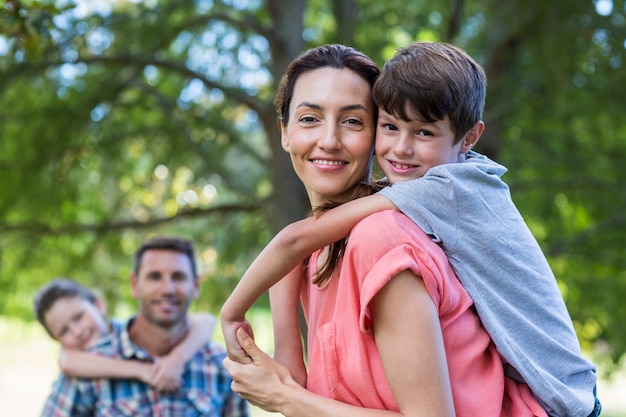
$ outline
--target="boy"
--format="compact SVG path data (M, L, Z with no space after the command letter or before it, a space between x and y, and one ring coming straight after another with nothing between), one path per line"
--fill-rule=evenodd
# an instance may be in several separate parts
M62 373L68 376L87 378L117 378L138 379L161 391L173 391L178 387L185 362L205 343L212 333L217 319L208 314L198 314L191 317L190 331L183 343L166 356L154 363L109 358L85 351L96 345L101 337L110 331L118 331L121 323L114 319L108 324L105 319L106 308L103 300L95 295L93 291L72 280L65 278L56 278L40 289L34 299L34 309L38 320L52 338L58 341L62 347L59 362Z
M309 218L288 226L273 239L250 267L222 310L222 326L231 357L246 362L236 342L235 329L242 326L251 334L244 314L254 300L313 251L344 238L359 220L376 211L390 209L401 210L443 248L463 285L474 301L478 313L507 366L507 375L529 385L535 396L550 415L567 416L597 416L601 408L595 394L596 368L583 357L568 313L552 272L540 248L511 199L508 186L500 179L507 169L472 150L484 130L482 118L486 87L486 77L482 68L462 50L451 45L439 43L417 42L399 50L385 65L374 87L373 95L379 111L376 139L376 158L390 185L374 195L347 203L323 215ZM272 300L294 296L300 283L281 284L282 295ZM282 340L276 340L276 356L290 357L281 351ZM277 316L295 313L279 310ZM281 329L277 334L289 334Z

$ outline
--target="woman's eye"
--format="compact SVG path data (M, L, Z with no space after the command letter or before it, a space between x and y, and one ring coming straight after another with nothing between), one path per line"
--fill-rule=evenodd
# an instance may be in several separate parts
M314 117L310 116L304 116L299 119L299 122L304 123L313 123L317 120Z
M362 123L360 119L354 118L349 118L351 119L347 119L345 123L349 124L350 125L358 126L362 125Z

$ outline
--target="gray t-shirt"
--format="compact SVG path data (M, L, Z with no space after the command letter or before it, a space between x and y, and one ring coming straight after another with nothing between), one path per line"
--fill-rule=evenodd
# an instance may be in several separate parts
M511 199L508 186L500 178L508 169L475 152L470 152L466 161L433 167L421 178L392 185L378 192L391 201L437 243L442 247L461 282L475 303L478 314L504 360L508 376L527 383L538 400L551 416L588 416L594 407L593 389L596 383L596 373L594 365L584 358L568 312L552 271L540 247Z

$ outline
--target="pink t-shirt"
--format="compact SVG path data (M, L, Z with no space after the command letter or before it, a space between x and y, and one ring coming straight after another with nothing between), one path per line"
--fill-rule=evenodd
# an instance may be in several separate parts
M430 296L438 310L446 352L456 413L460 417L489 417L548 416L531 394L527 386L504 377L502 362L493 343L481 324L474 310L472 301L456 277L443 251L407 217L394 211L386 211L371 215L355 226L351 232L340 269L327 284L320 288L310 282L302 291L302 299L309 328L309 373L306 388L321 395L366 408L399 410L386 379L374 337L371 331L372 321L369 305L375 295L394 276L404 270L410 270L423 279ZM313 276L318 256L318 252L310 258L308 276Z

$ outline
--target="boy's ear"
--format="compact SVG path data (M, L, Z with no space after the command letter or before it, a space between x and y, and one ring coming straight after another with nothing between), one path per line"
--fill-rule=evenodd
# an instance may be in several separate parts
M101 312L104 317L106 317L106 310L107 312L106 304L105 300L102 297L98 296L95 300L95 305L100 312Z
M481 119L471 128L462 140L461 149L460 148L461 153L466 153L470 151L475 145L478 141L483 132L485 127L484 123Z

